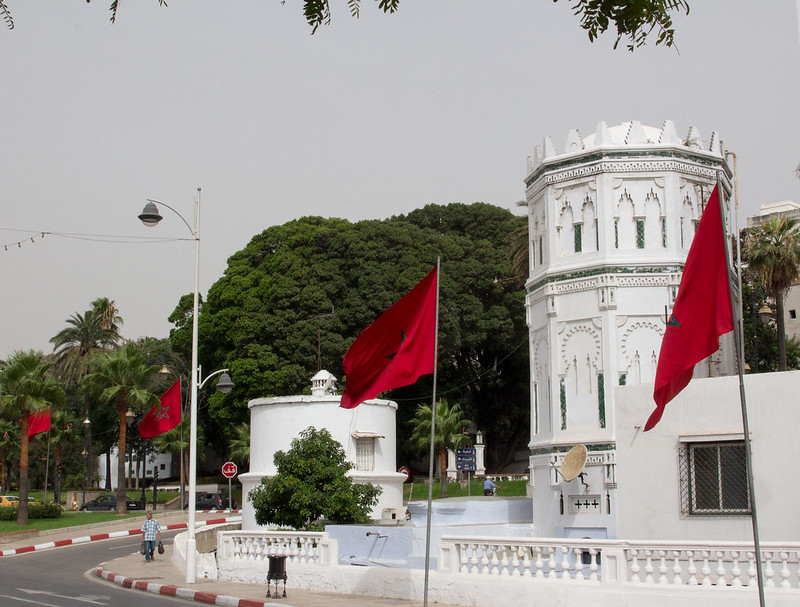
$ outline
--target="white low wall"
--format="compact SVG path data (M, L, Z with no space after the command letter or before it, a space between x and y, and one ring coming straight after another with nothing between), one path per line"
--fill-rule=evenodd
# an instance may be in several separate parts
M429 573L428 601L475 607L503 607L514 606L557 607L579 603L613 607L675 607L751 607L757 600L752 544L740 543L629 542L614 540L579 540L528 538L444 536L439 548L438 569ZM342 566L336 563L335 546L324 533L284 533L223 532L219 533L218 567L220 579L265 584L270 555L287 555L287 591L290 597L292 588L314 591L419 601L424 598L424 570L402 568ZM769 607L788 607L800 604L800 544L768 544L761 545Z

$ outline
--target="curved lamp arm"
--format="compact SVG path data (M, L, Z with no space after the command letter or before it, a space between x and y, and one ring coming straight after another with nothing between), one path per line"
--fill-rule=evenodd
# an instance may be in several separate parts
M187 227L192 235L198 237L197 230L190 225L181 213L167 203L157 200L148 198L147 201L155 204L162 205L167 208L174 212L184 223Z
M229 368L226 368L215 371L207 376L200 382L198 386L198 390L202 389L205 384L206 384L208 380L217 375L220 375L229 371ZM201 368L198 368L198 381L200 380L201 372ZM232 388L232 383L231 386Z

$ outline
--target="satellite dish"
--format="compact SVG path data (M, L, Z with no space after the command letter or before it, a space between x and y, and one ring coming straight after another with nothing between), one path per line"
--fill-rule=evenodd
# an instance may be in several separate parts
M578 476L582 471L586 463L588 453L585 445L580 444L574 446L568 451L563 460L561 465L560 472L565 481L569 482Z

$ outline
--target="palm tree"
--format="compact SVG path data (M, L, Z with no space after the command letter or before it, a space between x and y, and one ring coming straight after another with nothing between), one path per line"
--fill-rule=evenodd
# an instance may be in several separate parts
M126 513L125 461L127 430L127 414L129 409L143 411L158 402L158 397L147 389L149 378L158 370L158 366L148 366L143 355L130 343L112 352L97 354L92 361L96 371L86 376L84 380L101 402L114 405L117 413L119 433L117 454L118 458L117 483L116 493L117 497L116 510L118 514Z
M10 483L8 477L8 471L7 467L9 447L16 447L19 443L16 424L8 420L0 420L0 492L5 493L10 492Z
M4 393L2 397L2 413L8 418L21 420L20 437L19 504L17 521L18 525L28 525L28 433L29 415L46 411L48 404L59 405L65 401L65 393L59 382L49 374L52 363L45 361L43 353L32 351L26 352L17 351L13 354L2 371L2 385Z
M779 369L784 372L787 368L785 323L784 316L784 291L798 279L798 264L800 264L800 227L796 220L785 217L773 217L767 222L746 230L745 235L743 253L749 269L773 296L776 304L776 315L778 339Z
M100 319L101 327L107 330L111 330L118 334L120 328L124 321L119 315L119 311L114 302L105 297L96 299L92 303L93 311Z
M465 418L459 404L450 405L447 400L440 399L435 407L436 413L435 421L434 446L438 447L440 456L441 498L447 498L447 450L471 445L471 438L462 432L472 422ZM411 421L412 431L410 439L412 445L422 451L429 448L431 439L431 421L432 417L431 406L427 404L419 404L415 416Z
M79 423L75 416L72 412L60 410L51 412L51 428L50 441L55 447L56 475L56 481L54 484L54 503L59 504L60 502L61 484L59 475L62 459L62 447L71 445L76 443L79 437L76 432Z
M65 381L71 381L80 387L83 378L90 370L90 361L95 353L111 349L118 344L121 338L119 334L116 319L116 309L106 297L93 301L94 310L86 311L83 315L76 313L67 319L68 327L62 330L49 340L53 345L55 353L55 369ZM88 475L91 480L94 474L94 460L90 424L85 425L88 459ZM84 419L90 419L90 397L88 391L84 391Z
M241 464L245 463L249 464L250 458L250 424L247 422L243 422L235 427L235 436L230 440L229 447L229 458Z

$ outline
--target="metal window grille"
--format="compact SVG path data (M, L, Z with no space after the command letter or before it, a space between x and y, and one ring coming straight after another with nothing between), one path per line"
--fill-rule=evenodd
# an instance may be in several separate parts
M687 516L702 515L738 515L750 513L750 493L748 483L744 443L739 441L712 443L684 443L679 455L682 513Z
M582 252L582 224L574 224L574 252L578 253Z

